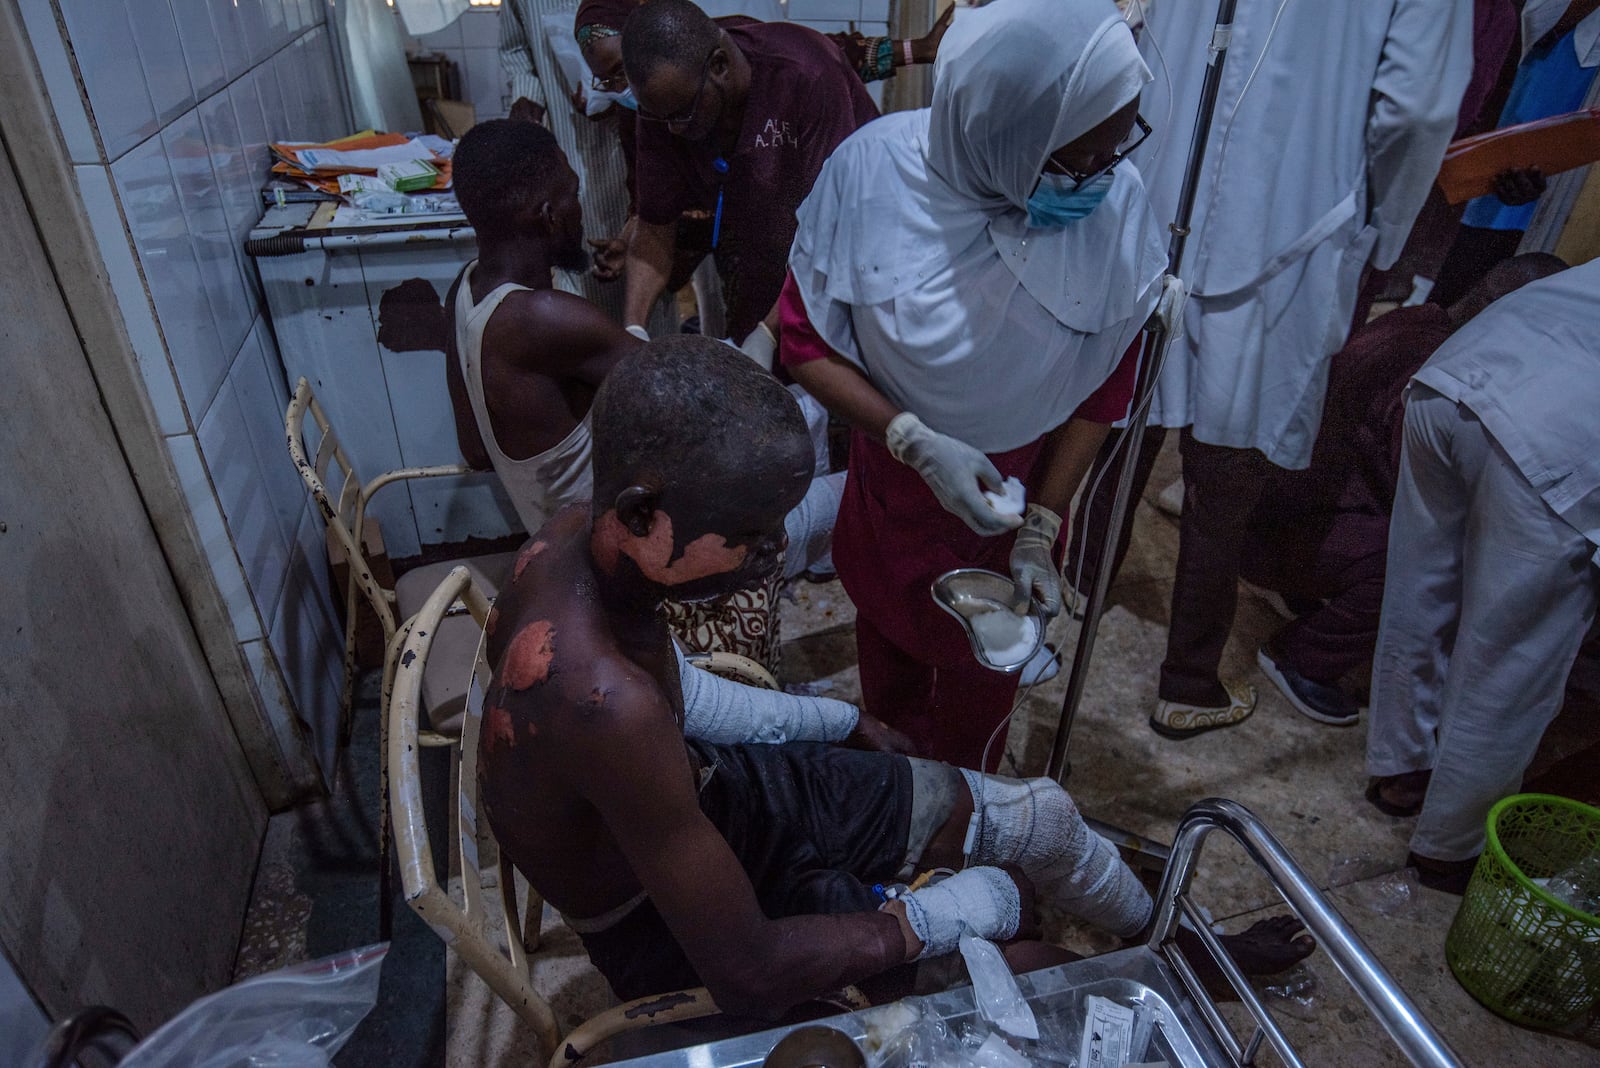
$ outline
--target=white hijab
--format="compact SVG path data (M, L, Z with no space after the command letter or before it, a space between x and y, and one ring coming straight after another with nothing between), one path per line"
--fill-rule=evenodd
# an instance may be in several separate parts
M800 209L790 265L813 325L833 349L859 366L892 401L941 431L991 453L1019 447L1057 426L1106 378L1152 308L1165 264L1164 242L1135 168L1120 164L1109 196L1090 216L1057 231L1028 228L1026 204L1049 154L1099 124L1136 97L1150 75L1112 0L1009 0L962 13L941 44L931 109L888 116L865 126L835 150Z

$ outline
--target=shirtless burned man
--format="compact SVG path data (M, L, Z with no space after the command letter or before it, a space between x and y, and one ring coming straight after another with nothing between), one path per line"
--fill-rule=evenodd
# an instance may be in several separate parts
M951 953L963 931L1004 941L1027 929L1033 898L1125 937L1137 936L1151 919L1151 899L1113 847L1087 827L1070 798L1052 780L1010 780L901 756L822 744L846 738L872 745L876 737L856 730L856 710L840 702L802 700L727 684L715 700L683 701L680 660L656 610L664 598L701 599L756 582L783 562L783 516L803 495L813 462L801 411L786 390L734 350L694 336L658 340L618 360L598 392L592 410L595 502L563 509L528 543L489 620L489 657L495 668L480 744L481 804L504 851L580 935L593 962L623 999L705 984L727 1014L773 1019L802 1002L917 960ZM1288 926L1271 921L1229 942L1241 965L1256 972L1284 968L1315 948ZM959 869L975 797L981 798L970 867L886 905L872 887L936 865Z

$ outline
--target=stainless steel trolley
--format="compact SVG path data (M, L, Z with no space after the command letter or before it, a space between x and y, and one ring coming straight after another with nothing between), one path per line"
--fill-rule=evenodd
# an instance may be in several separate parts
M1235 1068L1253 1064L1264 1043L1271 1046L1285 1065L1302 1068L1304 1063L1258 995L1231 960L1188 893L1203 841L1218 829L1238 841L1408 1060L1426 1068L1459 1068L1461 1062L1264 824L1243 806L1226 799L1206 799L1189 808L1180 824L1156 904L1156 917L1149 943L1017 977L1037 1017L1082 1018L1084 999L1095 994L1125 1006L1142 1008L1154 1022L1149 1056L1176 1068ZM638 1058L627 1063L634 1068L745 1068L761 1064L776 1043L796 1027L791 1026ZM1188 918L1253 1019L1254 1027L1241 1039L1226 1022L1174 937L1182 918ZM895 1006L880 1006L813 1022L832 1026L860 1044L870 1044ZM928 1009L955 1026L977 1014L970 986L922 999Z

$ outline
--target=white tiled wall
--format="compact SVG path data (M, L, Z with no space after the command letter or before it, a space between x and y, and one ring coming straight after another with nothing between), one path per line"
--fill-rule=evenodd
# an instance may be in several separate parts
M264 715L281 737L293 737L296 716L330 744L337 713L342 636L327 587L319 520L288 458L282 433L287 384L243 240L261 213L258 189L269 171L268 139L323 139L349 132L324 0L21 0L23 14L157 419L264 706Z
M455 63L459 75L462 98L472 103L478 120L504 117L510 108L509 81L502 73L498 51L499 37L499 9L486 7L468 10L450 24L435 32L410 39L413 51L443 54Z
M411 38L413 50L443 53L457 65L463 98L473 104L478 121L506 116L510 105L508 81L501 72L498 50L498 8L469 9L449 25L433 33ZM868 37L888 34L889 0L784 0L789 19L827 33L846 31L852 25ZM881 106L881 85L869 85L869 91Z

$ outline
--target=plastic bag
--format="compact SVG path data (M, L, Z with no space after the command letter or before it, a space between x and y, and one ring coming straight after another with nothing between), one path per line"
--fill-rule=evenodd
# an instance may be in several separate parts
M1390 863L1368 852L1335 860L1330 870L1328 881L1330 888L1343 889L1357 902L1370 910L1386 916L1405 916L1415 911L1421 901L1421 886L1415 869L1410 867L1395 870Z
M1039 1039L1039 1030L1035 1017L1020 989L1002 953L994 943L969 934L963 934L959 941L959 947L972 980L975 1000L981 1017L1001 1030L1022 1038Z
M1315 974L1305 962L1301 961L1289 969L1274 976L1261 978L1255 981L1256 989L1268 998L1274 1006L1293 1018L1308 1021L1317 1020L1321 1012L1320 984Z
M1330 865L1327 881L1329 888L1340 888L1388 874L1395 870L1395 866L1385 859L1368 852L1336 857Z
M1588 855L1549 879L1545 888L1550 894L1571 907L1590 914L1600 911L1600 855Z
M868 1055L870 1068L921 1068L925 1066L961 1064L965 1059L965 1052L961 1043L948 1026L921 998L912 997L865 1013L862 1017L868 1031L863 1045Z
M376 1003L381 965L389 946L382 943L304 963L248 979L194 1002L129 1052L118 1068L325 1068Z
M981 1021L975 1021L955 1030L920 998L912 997L863 1015L868 1029L864 1043L870 1068L1028 1068L1031 1060L1012 1046L997 1032Z
M1421 885L1415 868L1407 867L1378 878L1350 886L1347 890L1353 898L1367 908L1382 915L1394 917L1412 914L1419 908L1421 897Z

